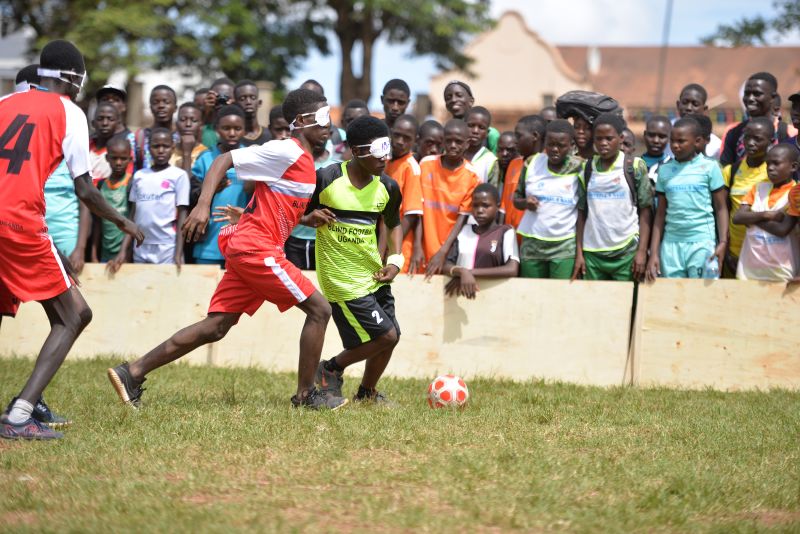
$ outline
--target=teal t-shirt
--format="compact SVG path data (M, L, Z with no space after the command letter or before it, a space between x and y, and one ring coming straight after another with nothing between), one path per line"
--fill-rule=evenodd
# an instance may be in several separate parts
M237 176L235 171L233 167L226 172L226 176L232 183L215 194L212 201L212 208L221 207L228 205L245 208L249 200L244 190L244 184ZM217 222L210 218L204 238L193 245L193 258L219 261L225 259L219 249L218 240L219 231L227 223ZM202 152L197 158L192 168L192 174L202 182L215 158L222 153L215 144L213 148Z
M129 206L128 200L132 175L127 175L122 179L113 184L109 178L103 179L98 185L101 193L108 203L123 216L128 216ZM109 261L119 253L125 234L114 223L102 218L101 225L101 244L100 259L103 263Z
M44 187L44 194L46 206L45 218L49 233L57 249L68 257L74 250L77 244L79 221L79 201L75 193L74 181L64 160L60 164L47 180Z
M218 142L218 137L215 128L213 124L205 124L202 129L201 140L202 138L202 144L208 147L216 147Z
M716 240L716 228L711 193L724 187L721 171L717 162L702 155L698 155L688 162L679 162L673 159L660 166L658 170L658 179L656 185L656 192L665 194L667 202L666 220L663 240L670 242L699 242Z
M316 240L316 229L314 228L298 224L293 229L290 235L296 239L311 240ZM330 156L329 159L322 162L315 162L315 168L318 170L333 164L339 164L342 162ZM332 145L329 154L333 154Z

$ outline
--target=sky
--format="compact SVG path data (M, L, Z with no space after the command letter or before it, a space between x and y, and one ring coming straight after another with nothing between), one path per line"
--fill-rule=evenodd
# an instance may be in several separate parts
M491 13L496 18L506 11L515 10L522 14L529 28L536 32L545 40L556 45L660 45L667 0L492 0ZM714 32L719 24L730 24L743 18L761 15L767 18L774 16L775 9L771 0L674 0L669 43L673 45L699 45L702 38ZM380 93L384 83L392 78L399 77L408 82L413 94L428 92L429 79L439 71L430 57L411 57L409 45L391 45L380 39L374 51L371 108L380 108ZM314 52L292 79L288 86L294 88L308 78L314 78L322 84L330 101L339 103L339 48L335 38L331 37L331 55L327 56ZM777 37L777 45L800 45L800 34Z

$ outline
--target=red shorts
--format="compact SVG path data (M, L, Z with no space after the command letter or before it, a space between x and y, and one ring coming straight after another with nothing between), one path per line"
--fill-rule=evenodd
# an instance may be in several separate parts
M0 315L15 316L20 302L46 300L58 296L71 287L72 283L49 235L19 243L5 236L0 236Z
M226 271L212 297L208 313L218 312L254 314L265 300L275 304L282 313L307 299L317 288L303 275L299 269L287 260L282 249L277 247L271 249L242 253L232 253L226 257Z

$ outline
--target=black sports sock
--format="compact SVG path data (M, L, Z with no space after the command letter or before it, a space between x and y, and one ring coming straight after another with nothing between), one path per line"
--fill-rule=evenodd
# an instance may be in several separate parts
M328 360L323 363L326 370L330 372L335 372L342 373L345 369L339 365L336 361L335 357Z
M362 385L360 385L356 394L356 398L361 399L372 398L375 394L375 389L366 388Z

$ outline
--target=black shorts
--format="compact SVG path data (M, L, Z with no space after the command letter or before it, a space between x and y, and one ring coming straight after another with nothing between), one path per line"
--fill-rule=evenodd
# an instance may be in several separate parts
M301 270L315 270L315 240L302 239L291 236L290 235L284 245L284 251L287 259Z
M332 303L332 315L345 349L351 349L380 337L394 328L398 336L400 335L400 328L395 316L394 298L389 285L384 285L374 292L358 299L337 303Z

